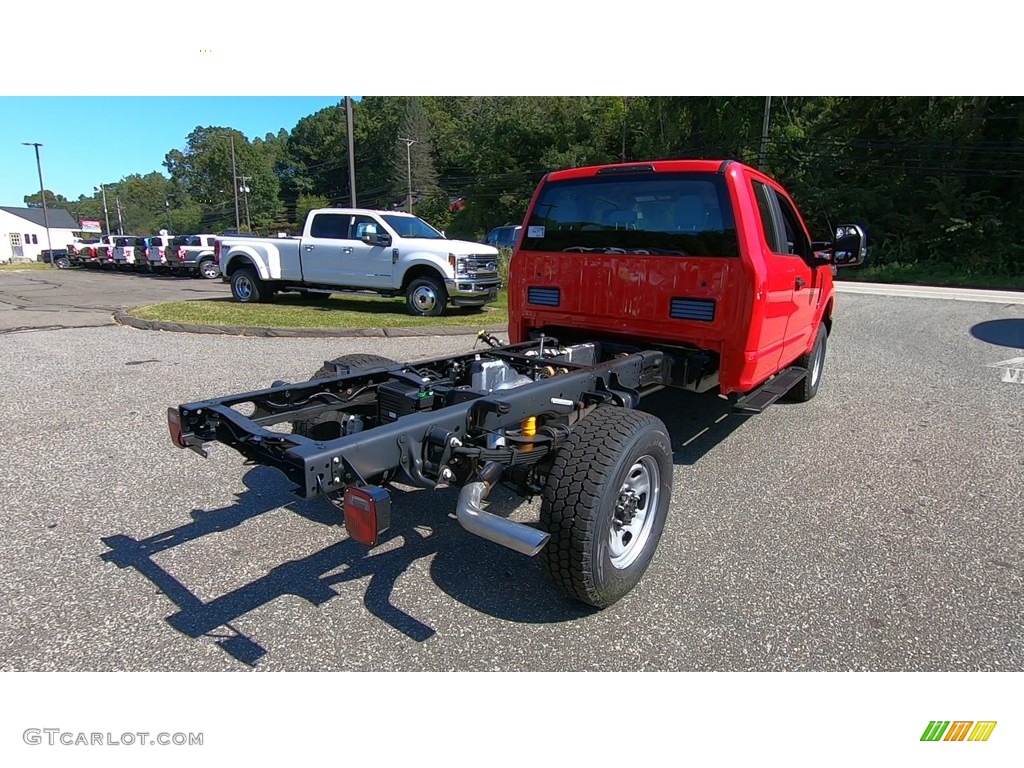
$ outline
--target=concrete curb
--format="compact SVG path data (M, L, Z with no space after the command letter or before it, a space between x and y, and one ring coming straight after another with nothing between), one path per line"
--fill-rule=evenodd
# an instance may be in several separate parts
M127 310L119 310L112 316L116 323L142 330L166 331L170 332L260 337L325 338L358 337L418 337L476 335L481 329L491 332L507 332L506 325L420 327L406 328L277 328L204 325L140 319L129 314Z

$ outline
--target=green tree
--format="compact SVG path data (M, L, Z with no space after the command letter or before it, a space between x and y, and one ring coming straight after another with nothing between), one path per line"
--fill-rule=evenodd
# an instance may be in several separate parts
M330 202L326 196L320 195L311 195L301 194L297 199L294 223L296 230L301 230L304 226L308 213L313 210L321 208L326 208L330 206Z
M199 204L202 210L200 226L206 229L221 229L235 226L235 184L249 187L248 193L238 193L238 220L244 224L247 217L245 208L248 201L248 215L255 229L271 226L281 220L283 207L279 196L280 182L274 171L275 153L259 143L253 144L238 130L213 126L199 126L188 135L184 150L173 150L167 154L164 163L174 183L191 200ZM232 168L232 138L234 143L235 169Z
M440 191L432 150L433 143L431 122L421 97L407 97L403 119L398 132L395 151L392 157L392 174L393 194L396 199L409 197L411 191L413 198L425 198L438 195ZM411 204L413 200L407 200L407 205Z

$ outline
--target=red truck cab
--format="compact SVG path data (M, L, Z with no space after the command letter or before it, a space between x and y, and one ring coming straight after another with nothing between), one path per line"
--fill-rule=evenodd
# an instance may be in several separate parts
M538 186L524 220L522 237L512 258L509 283L510 341L516 344L544 333L564 339L601 337L641 348L664 348L700 363L700 370L679 376L684 388L705 391L717 386L722 394L748 393L791 365L807 369L807 400L816 392L834 305L834 267L861 264L866 253L864 231L855 226L840 227L839 238L825 252L817 251L798 208L782 186L759 171L735 161L675 160L587 167L548 173Z

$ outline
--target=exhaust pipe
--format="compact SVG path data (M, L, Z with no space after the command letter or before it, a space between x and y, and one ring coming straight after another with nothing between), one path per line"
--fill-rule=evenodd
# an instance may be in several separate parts
M485 511L482 507L482 502L500 477L502 470L501 465L494 462L488 462L480 472L481 480L465 485L460 492L456 509L458 522L469 532L528 556L534 556L541 550L550 538L549 534Z

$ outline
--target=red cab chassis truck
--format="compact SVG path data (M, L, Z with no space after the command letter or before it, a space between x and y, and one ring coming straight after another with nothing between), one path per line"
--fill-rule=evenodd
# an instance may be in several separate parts
M578 600L603 609L626 595L639 581L651 561L666 522L672 490L672 446L663 421L636 408L645 395L666 388L703 392L716 390L742 412L759 412L783 396L806 402L819 390L835 298L833 271L864 262L867 240L860 226L840 226L829 243L814 243L793 200L776 181L739 162L696 160L608 165L551 172L540 181L527 212L509 274L509 344L481 332L485 346L459 355L407 363L367 354L348 354L327 362L305 383L276 382L268 389L191 403L167 410L172 442L206 456L203 444L219 440L252 461L282 470L304 499L327 496L342 508L349 537L373 547L391 524L390 482L425 488L458 487L457 520L471 533L541 560L554 583ZM506 481L523 496L541 496L540 520L529 525L487 512L484 499L497 482ZM291 432L269 428L290 423Z

